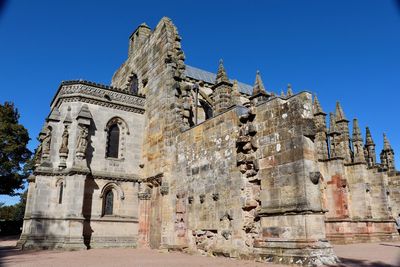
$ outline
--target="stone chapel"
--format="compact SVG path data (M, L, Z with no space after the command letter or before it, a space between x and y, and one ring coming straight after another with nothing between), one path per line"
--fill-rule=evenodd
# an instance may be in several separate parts
M387 137L383 136L384 145L377 161L374 141L368 128L364 139L356 118L352 123L352 134L349 129L349 122L339 102L328 118L317 98L307 91L294 93L289 84L287 92L278 95L266 90L258 71L253 86L230 79L221 60L216 74L187 65L177 29L169 18L163 18L153 30L143 23L130 35L127 59L113 75L110 86L82 80L65 81L61 83L50 105L50 112L38 137L40 143L35 156L36 167L29 179L28 197L22 234L18 243L21 248L47 248L80 249L104 247L146 247L169 250L179 250L230 257L313 265L334 263L337 259L330 243L363 242L398 239L394 218L400 212L400 174L395 167L394 152Z

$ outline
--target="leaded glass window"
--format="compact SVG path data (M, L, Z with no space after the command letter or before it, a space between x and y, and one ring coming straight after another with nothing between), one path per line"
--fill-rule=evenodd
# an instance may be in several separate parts
M104 211L104 215L112 215L113 213L113 192L114 191L110 190L106 193L105 198Z

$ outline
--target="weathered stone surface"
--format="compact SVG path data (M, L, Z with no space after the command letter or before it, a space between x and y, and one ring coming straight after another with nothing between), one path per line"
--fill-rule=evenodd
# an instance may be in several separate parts
M143 23L130 37L128 58L114 74L111 87L84 81L62 82L51 105L51 112L39 137L41 143L36 154L36 170L30 179L23 233L19 245L24 247L75 248L121 246L148 246L152 248L179 250L224 256L309 265L330 264L337 260L327 239L336 242L349 242L394 239L395 235L393 216L400 212L400 176L394 167L394 153L386 137L380 165L376 162L375 145L368 130L365 146L356 119L351 139L342 107L338 103L335 114L331 114L329 128L326 123L326 116L317 98L306 92L294 94L290 85L287 94L279 97L266 91L258 72L252 95L238 89L248 86L228 78L221 61L217 75L192 69L187 73L179 33L169 18L163 18L153 30Z

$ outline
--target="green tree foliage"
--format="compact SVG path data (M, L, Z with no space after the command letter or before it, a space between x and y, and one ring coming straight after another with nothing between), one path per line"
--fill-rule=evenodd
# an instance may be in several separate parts
M27 149L27 145L30 139L27 129L18 122L20 116L17 109L15 108L13 103L5 102L4 105L0 104L0 194L16 195L16 190L21 189L23 186L24 179L26 179L30 172L30 168L23 167L29 161L32 153Z
M0 206L0 216L1 220L10 221L22 221L24 216L25 209L27 197L27 189L24 193L20 194L20 202L14 205L10 206Z

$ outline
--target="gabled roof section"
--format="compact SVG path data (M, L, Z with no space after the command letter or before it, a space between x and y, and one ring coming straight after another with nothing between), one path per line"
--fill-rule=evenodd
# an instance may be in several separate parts
M216 74L207 71L194 67L187 65L186 66L185 75L190 78L201 81L203 81L210 84L215 84L216 76ZM238 82L238 88L240 92L248 95L252 95L253 90L252 86L241 82ZM231 80L229 81L233 83L233 80L229 79Z

